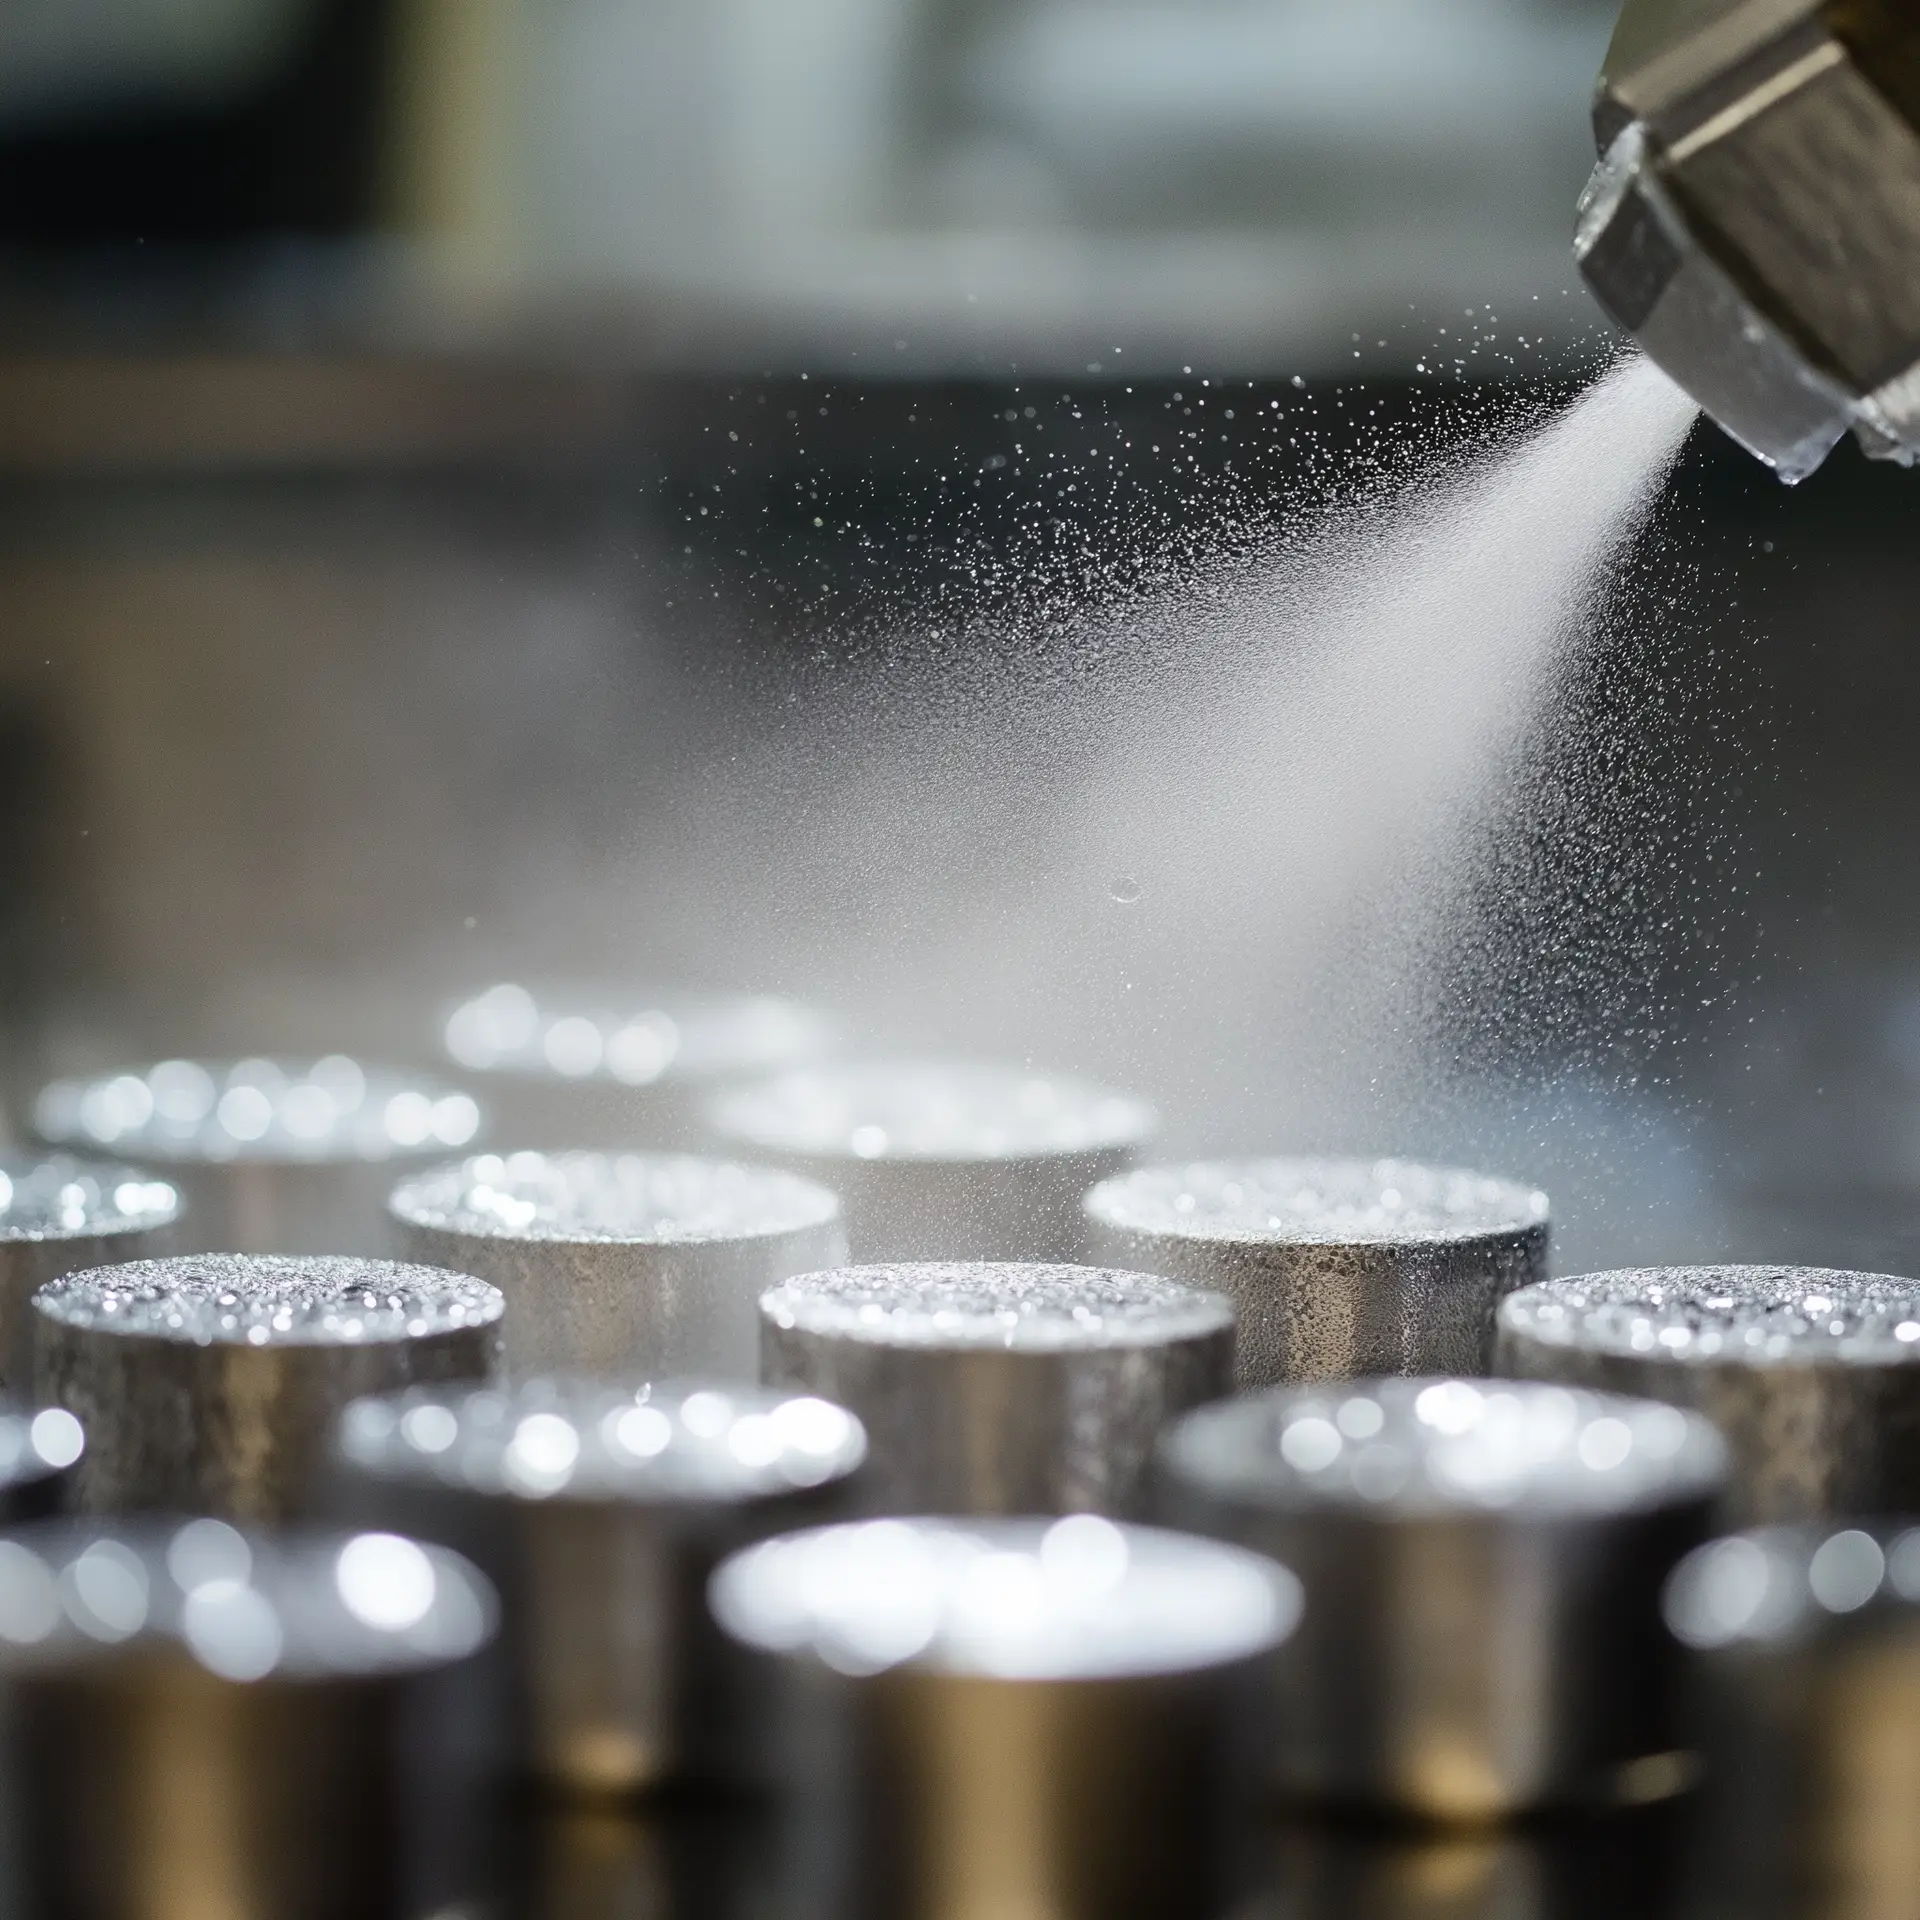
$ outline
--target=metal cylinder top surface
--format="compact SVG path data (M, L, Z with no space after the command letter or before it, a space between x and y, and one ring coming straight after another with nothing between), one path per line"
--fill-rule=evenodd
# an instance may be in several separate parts
M506 1356L515 1375L574 1372L646 1377L678 1372L710 1372L750 1381L757 1371L757 1300L761 1289L785 1276L845 1257L838 1201L824 1186L780 1170L677 1154L527 1153L484 1155L404 1181L391 1196L390 1209L412 1254L479 1274L500 1288L510 1302Z
M22 1910L181 1920L217 1913L238 1920L310 1920L347 1912L400 1920L424 1891L410 1853L411 1752L425 1762L422 1683L479 1650L493 1631L497 1605L485 1578L456 1555L388 1534L246 1533L215 1519L52 1522L0 1535L0 1693L4 1691L14 1834L7 1861Z
M1722 1429L1735 1464L1728 1509L1740 1521L1779 1521L1848 1513L1920 1509L1920 1282L1886 1275L1801 1267L1718 1266L1623 1270L1551 1281L1514 1294L1500 1307L1498 1361L1503 1372L1593 1385L1697 1408Z
M1246 1786L1242 1715L1259 1661L1285 1637L1298 1613L1298 1586L1282 1566L1219 1544L1077 1514L1053 1522L885 1520L786 1535L733 1556L712 1581L713 1610L728 1633L775 1659L776 1691L788 1703L784 1750L791 1792L844 1836L846 1867L831 1910L906 1916L1044 1913L1068 1920L1200 1915L1221 1911L1220 1867Z
M180 1198L174 1186L139 1169L57 1153L38 1155L0 1155L0 1387L16 1392L29 1391L31 1378L31 1297L38 1287L64 1273L165 1251L165 1239L181 1218Z
M1549 1232L1547 1196L1521 1185L1481 1174L1393 1160L1268 1158L1147 1167L1104 1183L1085 1196L1089 1243L1098 1258L1176 1277L1227 1294L1240 1314L1235 1378L1242 1387L1367 1375L1482 1372L1491 1353L1494 1306L1511 1289L1544 1277Z
M301 1508L339 1410L355 1398L419 1381L485 1378L492 1369L505 1307L500 1292L476 1278L435 1269L342 1257L202 1255L136 1263L67 1275L42 1288L34 1299L36 1397L72 1409L87 1432L87 1449L77 1475L79 1499L92 1510L150 1507L211 1511L260 1520L281 1519Z
M1679 1785L1670 1649L1658 1617L1660 1584L1676 1559L1705 1536L1712 1499L1725 1482L1726 1448L1705 1420L1668 1406L1538 1383L1387 1379L1274 1390L1195 1411L1170 1430L1159 1452L1167 1517L1272 1552L1299 1573L1307 1591L1304 1623L1278 1664L1282 1701L1273 1732L1276 1780L1284 1791L1325 1799L1382 1802L1445 1818L1481 1818L1543 1804L1641 1797Z
M717 1096L708 1110L715 1130L731 1143L815 1174L841 1193L854 1258L1060 1260L1079 1256L1078 1198L1087 1187L1129 1166L1157 1131L1157 1115L1141 1100L1064 1078L981 1064L898 1061L799 1070Z
M1229 1390L1234 1312L1226 1300L1156 1276L1060 1264L930 1262L847 1268L803 1275L768 1290L761 1300L763 1378L809 1390L858 1414L871 1438L868 1499L880 1510L1005 1514L1127 1509L1135 1502L1157 1433L1172 1416Z
M384 1201L396 1170L470 1145L483 1128L480 1108L469 1093L407 1072L332 1055L317 1059L172 1060L86 1079L55 1080L41 1092L35 1106L35 1128L52 1143L121 1152L159 1167L187 1199L183 1233L196 1248L236 1252L383 1254L387 1249Z

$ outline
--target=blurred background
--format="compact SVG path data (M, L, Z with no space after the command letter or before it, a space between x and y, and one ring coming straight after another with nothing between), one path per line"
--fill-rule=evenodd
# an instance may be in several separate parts
M1487 899L1491 967L1407 1075L1296 1045L1315 1009L1256 1006L1203 1028L1132 985L1153 978L1127 875L1091 874L1048 987L1006 862L1100 706L1105 636L1153 598L1148 646L1167 646L1179 606L1383 471L1404 472L1571 393L1608 350L1567 258L1572 203L1592 159L1585 105L1612 20L1608 0L17 0L0 12L0 971L8 1113L17 1129L47 1074L195 1050L361 1049L430 1062L448 1004L495 979L556 975L789 993L837 1011L860 1043L1005 1055L1135 1083L1166 1106L1173 1148L1368 1147L1495 1163L1554 1191L1562 1269L1643 1258L1786 1257L1911 1269L1920 1258L1920 969L1913 948L1914 479L1843 453L1794 496L1708 431L1695 433L1564 727L1597 774L1536 830L1536 854L1605 831L1609 885ZM1578 937L1535 941L1545 911Z

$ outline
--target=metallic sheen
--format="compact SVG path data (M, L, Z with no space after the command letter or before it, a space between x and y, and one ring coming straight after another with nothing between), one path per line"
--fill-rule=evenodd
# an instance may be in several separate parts
M494 1366L504 1305L499 1292L474 1278L432 1269L350 1258L208 1255L138 1263L64 1276L36 1294L35 1382L38 1399L73 1410L87 1433L87 1449L77 1473L77 1499L90 1512L159 1508L270 1522L302 1511L337 1415L353 1399L417 1382L485 1379Z
M1195 1412L1172 1429L1159 1450L1167 1518L1272 1554L1300 1575L1306 1594L1302 1627L1276 1660L1279 1701L1271 1727L1272 1775L1281 1793L1321 1802L1375 1804L1439 1819L1485 1820L1536 1807L1653 1798L1687 1783L1673 1701L1675 1659L1658 1614L1661 1583L1677 1559L1706 1536L1711 1502L1725 1480L1725 1449L1705 1421L1663 1406L1530 1384L1390 1379L1267 1392Z
M1547 1196L1485 1175L1390 1160L1273 1158L1152 1167L1100 1185L1084 1201L1091 1258L1174 1277L1228 1296L1239 1314L1235 1378L1241 1388L1362 1375L1484 1371L1491 1353L1494 1309L1503 1294L1545 1276L1549 1231Z
M1629 1270L1555 1280L1514 1295L1501 1308L1498 1353L1500 1371L1658 1399L1706 1414L1727 1438L1734 1458L1727 1513L1737 1524L1920 1509L1920 1283L1891 1276L1808 1268L1736 1266Z
M1233 1345L1233 1310L1227 1301L1154 1276L1066 1265L913 1263L808 1274L769 1290L761 1301L763 1378L807 1390L851 1409L865 1424L874 1449L865 1495L873 1511L1029 1514L1086 1510L1124 1514L1135 1506L1156 1436L1169 1418L1229 1390Z

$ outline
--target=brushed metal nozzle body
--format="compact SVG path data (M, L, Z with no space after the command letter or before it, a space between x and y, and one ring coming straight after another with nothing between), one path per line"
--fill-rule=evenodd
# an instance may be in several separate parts
M1502 1295L1545 1276L1549 1234L1548 1203L1544 1194L1480 1174L1392 1160L1272 1158L1147 1167L1097 1186L1083 1201L1090 1258L1180 1279L1231 1298L1239 1317L1234 1381L1241 1388L1371 1375L1484 1372L1492 1347L1494 1309Z

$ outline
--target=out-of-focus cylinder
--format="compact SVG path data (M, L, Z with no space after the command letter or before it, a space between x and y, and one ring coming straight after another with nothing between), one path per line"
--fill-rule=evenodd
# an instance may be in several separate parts
M698 1372L750 1382L757 1375L757 1301L764 1288L792 1274L834 1264L846 1257L838 1201L826 1188L782 1171L681 1155L523 1152L506 1157L484 1155L401 1183L389 1202L406 1250L413 1258L479 1275L501 1289L509 1304L505 1352L515 1377L567 1372L636 1377Z
M35 1295L35 1396L76 1414L88 1441L76 1478L79 1505L92 1512L154 1508L271 1522L303 1510L338 1414L354 1399L420 1382L482 1380L494 1369L504 1304L498 1291L469 1275L353 1258L205 1255L143 1262L67 1275Z
M1547 1197L1514 1183L1470 1172L1389 1160L1275 1158L1152 1167L1103 1183L1085 1197L1089 1258L1175 1277L1226 1294L1240 1314L1235 1380L1243 1387L1366 1376L1485 1372L1492 1348L1494 1310L1504 1294L1545 1276L1549 1230Z
M917 1920L982 1920L1015 1915L1067 1920L1211 1920L1226 1908L1237 1824L1250 1787L1246 1733L1264 1657L1284 1638L1298 1612L1298 1586L1281 1566L1228 1547L1079 1514L1057 1521L876 1521L785 1536L734 1556L713 1579L713 1608L728 1632L772 1658L793 1824L812 1846L789 1877L797 1913Z
M58 1154L38 1156L0 1155L0 1389L23 1394L31 1388L31 1296L41 1286L67 1272L162 1254L180 1217L179 1195L171 1185L137 1169Z
M1667 1591L1666 1618L1694 1655L1693 1699L1710 1783L1693 1913L1705 1920L1896 1920L1920 1911L1920 1529L1895 1521L1767 1528L1714 1541L1680 1564Z
M1136 1505L1156 1437L1169 1419L1229 1390L1234 1336L1232 1308L1225 1300L1155 1276L1074 1266L1006 1263L911 1263L810 1273L771 1288L762 1298L762 1374L769 1383L808 1390L857 1414L873 1449L864 1492L871 1511L992 1514L1130 1511Z
M712 1126L729 1145L818 1178L840 1194L853 1259L1070 1261L1081 1257L1080 1197L1087 1188L1129 1167L1157 1132L1157 1117L1143 1101L1065 1079L998 1067L947 1063L890 1062L799 1070L716 1097L709 1108Z
M1512 1376L1556 1380L1657 1399L1704 1413L1729 1441L1734 1465L1726 1512L1738 1525L1852 1513L1920 1510L1920 1283L1890 1276L1798 1267L1731 1266L1630 1270L1567 1278L1529 1288L1502 1303L1497 1366Z
M752 1387L678 1382L628 1389L579 1381L538 1380L505 1391L424 1389L355 1404L340 1423L336 1465L343 1513L443 1541L472 1557L494 1580L506 1600L505 1676L516 1771L578 1795L623 1795L683 1782L751 1782L763 1762L741 1660L714 1630L704 1601L707 1578L725 1553L770 1533L823 1517L866 1451L858 1421L818 1399Z
M428 1806L456 1761L441 1733L448 1680L490 1636L497 1604L481 1575L454 1555L389 1535L264 1537L203 1519L128 1523L54 1522L0 1536L0 1690L10 1821L11 1912L122 1920L414 1920L465 1889L420 1845Z
M1387 1379L1267 1392L1192 1413L1161 1444L1165 1513L1174 1521L1272 1553L1299 1574L1306 1593L1304 1623L1275 1664L1279 1698L1270 1741L1274 1781L1283 1793L1319 1801L1383 1805L1439 1819L1479 1820L1548 1805L1605 1804L1654 1798L1689 1780L1672 1699L1676 1665L1658 1613L1661 1584L1676 1561L1706 1535L1711 1501L1725 1480L1725 1448L1704 1420L1660 1405L1531 1384Z
M75 1415L61 1407L32 1409L0 1400L0 1527L47 1518L73 1505L75 1469L85 1448L85 1432Z
M155 1167L181 1192L187 1207L179 1238L194 1249L237 1252L384 1255L392 1243L384 1202L398 1174L471 1144L481 1130L481 1112L470 1094L417 1076L335 1055L312 1061L258 1058L229 1061L170 1060L93 1079L55 1081L42 1091L34 1107L37 1131L53 1143L119 1151Z
M765 995L707 995L629 987L501 982L459 1004L447 1017L442 1040L449 1059L466 1074L488 1110L494 1138L508 1148L621 1150L680 1148L699 1144L700 1102L726 1083L771 1074L825 1057L836 1040L832 1022L813 1008Z

